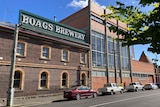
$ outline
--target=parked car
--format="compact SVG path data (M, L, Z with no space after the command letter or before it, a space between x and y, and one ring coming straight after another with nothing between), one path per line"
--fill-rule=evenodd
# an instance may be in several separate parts
M67 91L64 91L64 96L62 97L69 99L73 99L80 100L82 98L86 98L91 97L96 98L98 94L99 93L95 90L93 90L86 86L74 86L72 87L71 88L71 89Z
M153 83L147 83L149 84L145 84L143 88L146 90L149 90L158 89L158 86Z
M158 87L159 89L160 87L160 83L156 83L156 84Z
M107 83L109 84L105 84L104 87L100 88L98 88L98 92L102 94L103 95L108 94L112 95L116 93L116 92L120 92L122 94L124 90L125 89L121 86L119 86L115 83Z
M142 84L138 82L133 82L129 84L130 85L126 87L126 90L129 91L135 91L142 90L143 92L144 89Z

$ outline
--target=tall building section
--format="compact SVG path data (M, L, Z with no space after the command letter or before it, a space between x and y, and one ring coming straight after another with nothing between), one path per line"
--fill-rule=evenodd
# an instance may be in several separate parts
M133 64L134 61L132 57L134 57L134 49L133 47L131 48L127 46L126 47L122 47L122 43L118 41L115 40L115 38L122 38L122 36L117 34L110 31L108 27L111 25L113 25L120 29L125 31L127 26L126 24L114 19L112 19L106 20L100 16L107 13L106 9L103 8L96 4L92 2L89 2L88 6L84 8L64 19L60 22L83 30L87 32L87 39L90 45L90 51L91 49L90 55L90 59L91 63L90 64L92 75L92 86L95 90L96 89L100 87L103 87L103 85L109 82L115 82L119 84L120 85L126 84L127 86L130 82L134 81L138 81L143 83L148 82L154 82L154 77L153 64L146 62L145 65L149 64L150 66L149 72L147 72L148 70L144 68L142 71L141 66L141 64L138 69L139 70L141 71L137 72L136 73L135 67L137 66ZM151 77L149 76L152 75L153 77L151 81L147 79ZM142 79L134 79L136 78L144 78ZM139 77L135 76L135 74L140 76Z

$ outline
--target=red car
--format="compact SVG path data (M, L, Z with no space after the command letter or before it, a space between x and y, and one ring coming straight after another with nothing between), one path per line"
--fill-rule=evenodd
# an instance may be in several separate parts
M73 99L80 100L82 98L86 98L91 97L96 98L98 94L98 92L94 90L92 90L88 87L84 86L73 86L75 87L70 87L72 88L68 91L64 91L64 98Z

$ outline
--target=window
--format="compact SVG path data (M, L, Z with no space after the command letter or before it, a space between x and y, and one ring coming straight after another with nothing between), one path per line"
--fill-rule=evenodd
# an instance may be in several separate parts
M84 73L82 73L81 78L81 85L86 86L87 85L86 82L86 74Z
M44 87L47 88L47 73L45 72L44 71L41 75L41 80L40 87Z
M87 87L83 86L85 87L82 87L82 90L89 90L91 88Z
M62 76L62 85L61 83L62 88L68 87L68 74L67 73L63 73Z
M50 59L50 53L51 51L50 50L51 48L44 46L42 46L41 54L41 58L48 59Z
M106 72L102 71L92 71L92 76L97 77L105 77L107 75Z
M120 69L120 57L121 59L120 54L121 54L118 50L120 49L118 48L122 46L119 46L117 41L114 41L114 39L108 36L108 57L109 69L114 69L116 66L116 69ZM114 59L115 57L115 61L114 63Z
M84 64L85 62L86 64L86 54L85 53L81 53L81 58L80 56L81 61L80 62Z
M16 70L14 74L14 81L13 88L16 90L23 90L24 82L24 71L21 69L16 69Z
M24 49L26 49L25 45L26 44L22 42L18 42L17 47L17 51L16 51L18 56L26 56L25 53L26 50Z
M45 70L44 72L44 70L40 72L39 77L39 87L37 88L42 89L49 89L49 83L50 75L49 71Z
M21 76L21 73L19 71L15 71L14 79L14 83L13 87L15 88L19 88L20 89Z
M106 49L105 51L105 43L106 43L105 39L105 35L97 32L96 31L92 31L92 66L95 67L105 67L106 64L105 59L106 61L105 53Z
M121 47L122 59L122 69L125 70L129 70L129 63L128 56L129 58L128 53L128 48L126 47Z
M115 73L113 72L109 72L109 77L115 77Z
M61 57L62 61L69 61L69 51L67 50L62 50L62 59Z

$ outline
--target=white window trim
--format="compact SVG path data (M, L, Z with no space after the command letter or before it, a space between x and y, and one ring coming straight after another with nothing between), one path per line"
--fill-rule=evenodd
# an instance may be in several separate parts
M17 54L17 49L16 51L16 55L19 56L24 56L25 58L27 51L26 53L27 49L27 43L22 41L18 41L18 43L20 43L24 44L24 51L23 55L18 53ZM17 43L17 45L18 45L18 44Z
M70 56L70 51L66 49L62 49L61 52L61 61L68 62L69 62ZM66 59L63 59L63 52L66 51L68 53L67 57L67 61Z
M43 59L51 59L51 47L43 45L41 47L41 54L40 58ZM43 48L48 48L49 49L48 58L43 56Z
M82 64L86 64L87 62L87 54L83 52L82 54L81 52L80 55L80 63ZM84 55L85 59L86 60L82 61L82 57L83 53L85 55L85 57Z

